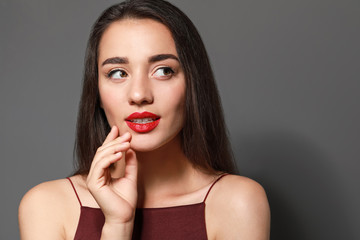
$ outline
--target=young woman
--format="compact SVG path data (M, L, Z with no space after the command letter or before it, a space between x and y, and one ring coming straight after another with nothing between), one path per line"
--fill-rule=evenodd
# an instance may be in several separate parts
M133 0L115 5L106 10L95 23L88 44L85 65L83 89L79 112L76 144L78 167L75 174L69 178L43 183L30 190L24 197L19 208L20 235L23 240L32 239L113 239L231 239L264 240L269 238L269 208L266 196L261 186L248 178L234 175L235 171L224 122L220 101L206 51L199 35L192 23L181 11L169 3L161 0Z

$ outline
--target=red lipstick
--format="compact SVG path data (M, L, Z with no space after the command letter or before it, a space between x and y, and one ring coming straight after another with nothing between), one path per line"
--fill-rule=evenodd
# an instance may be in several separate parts
M141 133L145 133L149 132L155 128L156 128L159 123L160 119L160 117L155 114L146 111L141 113L137 112L133 113L126 118L125 120L127 124L133 131Z

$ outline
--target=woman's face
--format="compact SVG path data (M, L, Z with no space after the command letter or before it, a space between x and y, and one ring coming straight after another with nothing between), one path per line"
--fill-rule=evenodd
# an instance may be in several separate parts
M98 64L98 83L101 105L104 110L110 126L116 125L122 134L128 131L132 133L131 147L136 151L150 151L158 148L178 137L184 121L184 108L186 85L183 70L180 65L174 41L170 32L164 24L148 19L127 19L114 22L106 29L100 41Z

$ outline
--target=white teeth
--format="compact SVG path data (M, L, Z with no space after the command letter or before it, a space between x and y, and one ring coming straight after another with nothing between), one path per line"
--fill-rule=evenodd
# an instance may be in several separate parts
M155 121L151 118L144 118L140 119L132 119L131 122L139 124L144 124L149 123Z

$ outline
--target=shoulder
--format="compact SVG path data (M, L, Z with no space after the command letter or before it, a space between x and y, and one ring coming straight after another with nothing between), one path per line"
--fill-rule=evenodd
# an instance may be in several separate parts
M264 189L260 184L255 181L245 177L234 175L226 175L219 181L215 185L207 201L207 206L212 217L209 221L213 224L217 238L222 239L231 239L235 236L242 239L269 239L270 215L270 210L266 194Z
M249 178L241 176L235 175L225 175L215 186L217 185L219 194L214 195L218 200L227 199L233 201L233 205L234 204L242 206L243 205L267 203L267 199L266 194L264 188L260 184L253 180Z
M36 208L41 206L41 209L55 207L62 204L64 190L66 179L59 179L61 180L56 180L42 183L34 187L27 192L22 199L19 208L20 213L32 210L34 211L41 210Z
M213 194L211 195L213 203L220 205L222 210L227 211L234 212L235 215L240 215L233 211L235 209L241 210L241 217L252 217L255 210L256 211L267 211L268 207L268 202L266 194L264 188L260 184L253 180L249 178L241 176L233 175L225 175L219 182L215 184ZM246 216L246 214L250 214L250 216Z
M42 183L34 187L27 192L22 199L20 205L20 210L25 210L27 206L40 206L43 208L49 207L53 207L63 203L64 194L68 192L68 187L69 181L66 179L58 179L60 180L55 180Z
M65 239L64 223L67 218L66 214L69 212L65 210L72 208L70 207L74 205L71 195L71 187L69 182L66 178L42 183L34 187L27 192L22 199L19 206L19 220L20 234L22 239Z

